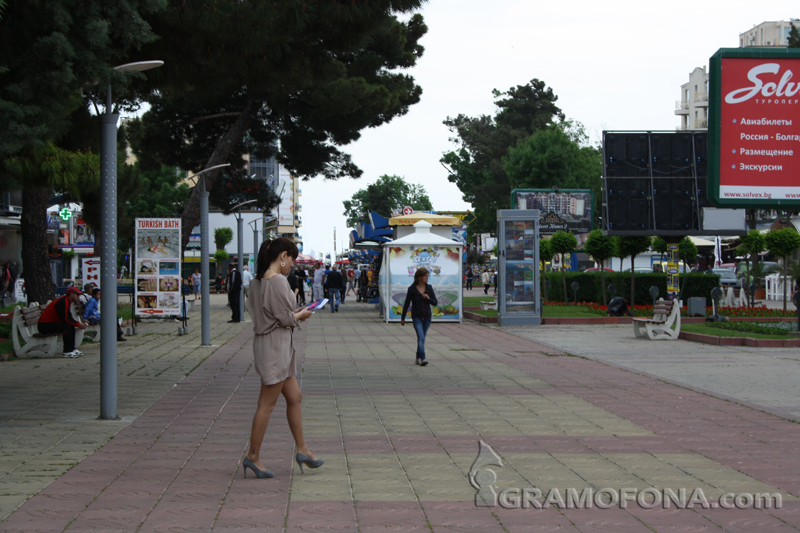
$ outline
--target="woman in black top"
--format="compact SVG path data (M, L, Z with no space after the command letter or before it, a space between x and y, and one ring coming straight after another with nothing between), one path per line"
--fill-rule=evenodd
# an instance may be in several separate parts
M424 268L419 268L414 275L414 282L408 289L401 317L401 325L405 326L405 317L410 304L412 321L417 335L418 342L416 356L416 364L425 367L428 363L426 359L424 342L432 317L432 307L438 304L433 288L428 283L429 272Z

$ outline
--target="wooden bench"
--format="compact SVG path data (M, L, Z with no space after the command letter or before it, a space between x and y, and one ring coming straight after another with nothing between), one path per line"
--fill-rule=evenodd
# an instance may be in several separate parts
M681 305L681 300L666 301L659 298L654 307L654 314L653 318L633 318L634 333L636 337L643 338L647 337L653 340L673 340L678 339L680 333L681 319L680 313Z
M63 351L63 341L62 334L54 333L45 335L38 332L38 322L42 312L50 302L40 306L35 302L27 307L15 307L12 318L12 341L15 353L18 358L47 358L59 356ZM95 340L99 340L100 324L90 326L85 329L75 328L75 346L79 347L84 339L84 333L95 331L96 335Z

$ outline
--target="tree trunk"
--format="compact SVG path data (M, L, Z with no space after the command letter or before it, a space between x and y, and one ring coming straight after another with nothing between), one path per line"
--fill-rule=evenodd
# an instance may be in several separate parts
M250 100L226 133L220 138L206 165L208 168L225 163L236 144L246 132L255 116L264 102ZM192 229L200 223L200 186L193 188L182 215L182 252L188 245ZM205 185L207 192L213 188L219 174L219 170L215 170L203 175L201 179L205 179Z
M603 305L607 307L606 289L605 285L604 272L604 261L600 261L601 267L601 284L603 299Z
M50 269L47 242L47 204L50 190L46 187L23 187L21 223L22 255L23 264L19 272L24 274L25 285L28 302L37 302L41 304L53 299L55 295L52 277Z
M561 258L562 283L563 287L565 305L569 305L569 298L568 296L565 275L566 271L564 253L560 254Z

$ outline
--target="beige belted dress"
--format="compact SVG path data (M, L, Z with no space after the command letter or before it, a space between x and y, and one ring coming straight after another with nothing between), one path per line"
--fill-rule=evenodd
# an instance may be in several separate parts
M253 320L254 328L253 352L256 370L265 386L279 383L296 374L296 354L292 339L293 329L297 324L295 317L296 299L285 276L276 275L269 279L252 279L250 297L246 299L246 307Z

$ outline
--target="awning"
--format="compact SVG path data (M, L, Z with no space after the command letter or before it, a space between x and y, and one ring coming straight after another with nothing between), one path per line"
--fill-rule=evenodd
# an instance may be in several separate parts
M703 246L704 247L714 247L716 242L709 240L693 236L689 236L690 241L697 247Z
M426 221L432 225L453 226L460 227L462 223L459 217L439 215L421 212L416 212L409 215L405 215L389 218L389 224L393 226L408 226L413 225L420 221Z

